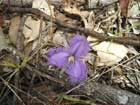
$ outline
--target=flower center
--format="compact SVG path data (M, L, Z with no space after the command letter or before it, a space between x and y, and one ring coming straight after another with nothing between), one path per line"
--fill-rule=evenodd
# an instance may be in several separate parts
M73 62L74 60L75 59L73 55L69 56L68 60L69 62Z

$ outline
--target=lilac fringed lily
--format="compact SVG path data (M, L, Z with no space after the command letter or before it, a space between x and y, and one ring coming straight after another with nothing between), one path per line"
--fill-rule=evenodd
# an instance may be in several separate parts
M76 35L70 40L68 48L62 47L62 46L55 48L50 48L48 51L48 63L51 65L56 66L62 68L66 68L66 73L69 75L71 83L78 83L86 79L87 75L87 70L86 65L84 61L82 59L89 51L90 49L88 41L84 38L86 37L76 34L78 35Z

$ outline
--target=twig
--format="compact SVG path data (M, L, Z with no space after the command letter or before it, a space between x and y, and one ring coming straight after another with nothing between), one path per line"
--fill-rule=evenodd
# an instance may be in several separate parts
M26 19L27 18L23 16L21 19L18 31L17 36L16 46L18 51L21 52L23 47L21 44L22 32L23 27ZM19 85L19 69L21 68L16 68L17 70L15 71L17 71L15 75L15 79L14 82L15 80L15 85L18 89ZM20 57L18 56L16 56L16 59L15 57L17 65L20 65ZM17 97L15 95L14 98L13 105L15 104L16 105L16 103L18 103ZM15 90L15 91L17 94L19 93Z
M31 66L28 64L27 63L26 68L28 68L28 70L32 71L43 77L48 78L48 79L53 81L62 85L64 85L64 81L63 81L59 79L57 79L45 73L41 72L41 71L36 69L35 67Z

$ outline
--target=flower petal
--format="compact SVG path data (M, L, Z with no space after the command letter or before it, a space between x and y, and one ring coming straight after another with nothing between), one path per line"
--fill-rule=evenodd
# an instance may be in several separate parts
M61 47L52 48L48 49L48 55L49 57L56 53L58 53L66 50L65 49L65 48L61 46Z
M70 48L72 49L70 49L72 54L73 54L78 57L83 56L84 56L89 52L90 48L89 43L84 36L82 36L78 34L76 35L71 39L70 44Z
M75 60L75 61L70 63L68 66L68 68L66 72L70 77L70 80L72 84L78 83L86 79L87 75L87 69L85 64L80 60Z
M67 51L66 52L64 48L60 47L57 48L48 50L48 64L59 67L61 67L65 66L68 62L69 53Z

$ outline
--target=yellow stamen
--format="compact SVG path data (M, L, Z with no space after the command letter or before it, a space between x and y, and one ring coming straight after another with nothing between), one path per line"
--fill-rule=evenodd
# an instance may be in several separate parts
M74 56L72 54L68 59L69 62L73 62L74 60Z

